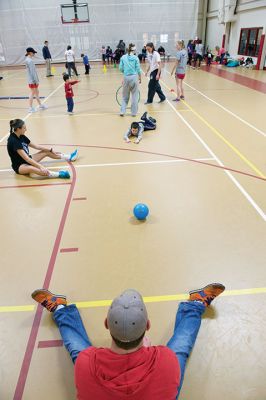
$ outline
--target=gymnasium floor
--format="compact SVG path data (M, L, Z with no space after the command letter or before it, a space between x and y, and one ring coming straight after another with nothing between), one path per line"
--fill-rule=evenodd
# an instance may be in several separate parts
M224 400L265 400L266 359L264 355L266 348L266 265L265 234L266 210L265 112L266 108L265 72L241 70L226 72L246 77L248 87L203 70L188 70L185 83L186 100L179 104L173 103L175 85L170 73L173 65L165 63L161 84L168 99L166 103L144 106L148 80L144 77L140 87L141 95L139 117L146 109L157 121L157 131L145 133L140 145L123 143L123 135L133 119L129 116L119 117L115 94L123 79L118 70L109 65L105 74L99 64L93 65L90 76L83 75L83 67L79 66L81 82L74 86L75 100L75 116L67 116L62 76L63 67L56 67L56 77L46 79L44 68L39 67L40 94L45 97L48 110L27 115L28 100L0 100L0 168L1 246L0 343L1 355L0 378L0 396L1 400L38 399L74 400L75 396L72 364L50 315L38 308L29 295L35 288L48 287L53 291L67 294L70 302L77 302L90 338L95 346L109 346L109 336L103 325L110 300L126 288L136 288L145 296L152 325L149 335L153 344L165 344L172 332L178 302L187 298L187 291L215 281L224 283L227 290L205 314L197 342L189 361L180 400ZM67 152L78 147L80 158L70 167L72 176L70 183L57 180L41 181L15 175L11 170L6 148L9 120L14 118L25 118L29 136L33 142L52 145L55 149ZM1 96L28 96L24 69L4 70L4 79L0 83ZM132 216L132 208L138 201L149 205L150 215L145 223L137 222ZM46 166L57 168L63 164L47 161ZM252 89L252 80L257 80L256 90Z

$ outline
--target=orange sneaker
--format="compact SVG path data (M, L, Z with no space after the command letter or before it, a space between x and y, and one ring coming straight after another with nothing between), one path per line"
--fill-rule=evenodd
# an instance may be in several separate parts
M48 311L53 312L56 310L57 306L62 305L66 306L67 305L66 296L62 295L52 294L49 290L43 289L39 289L34 291L31 295L34 300L39 303L48 310Z
M189 292L190 298L189 296L189 301L201 301L205 306L209 306L213 300L225 290L225 286L219 283L212 283L200 289L197 289Z

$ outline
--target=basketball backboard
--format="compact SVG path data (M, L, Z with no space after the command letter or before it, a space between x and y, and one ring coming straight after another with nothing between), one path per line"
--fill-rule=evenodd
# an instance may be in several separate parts
M61 19L63 24L78 23L80 23L89 22L89 18L88 3L76 3L76 1L73 1L73 4L61 4Z

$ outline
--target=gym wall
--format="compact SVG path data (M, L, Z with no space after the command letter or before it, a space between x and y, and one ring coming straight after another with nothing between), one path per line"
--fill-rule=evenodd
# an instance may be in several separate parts
M226 34L226 50L228 50L231 56L236 57L238 56L238 50L241 28L263 27L263 34L266 30L266 0L238 0L235 14L233 19L225 24L220 24L218 20L219 8L221 5L222 1L218 0L209 0L207 17L206 40L206 45L209 45L211 49L214 49L216 45L221 46L223 38L223 34ZM224 0L224 4L229 3L228 0ZM254 62L256 63L256 57L254 57Z
M161 43L167 52L174 56L176 40L183 39L188 40L197 36L201 36L202 24L202 8L203 0L145 0L141 1L125 0L100 0L88 1L90 23L68 24L62 24L60 3L72 3L71 0L11 0L7 1L0 1L0 65L14 65L24 63L25 47L32 46L38 51L36 62L43 62L41 48L42 50L44 40L48 40L53 61L63 61L67 44L71 44L78 58L81 52L86 52L91 60L100 59L100 50L102 45L110 45L114 51L120 38L126 43L133 42L137 45L137 51L141 50L142 46L148 41L153 41L159 47L163 35L168 35L167 42Z

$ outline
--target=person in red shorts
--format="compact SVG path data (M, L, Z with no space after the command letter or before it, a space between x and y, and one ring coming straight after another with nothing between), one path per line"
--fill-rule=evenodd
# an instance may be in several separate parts
M186 68L188 56L186 51L184 41L182 40L178 40L176 46L177 50L176 61L171 74L172 76L175 71L175 75L177 87L177 97L172 101L180 101L180 99L184 99L184 94L183 81L185 77Z
M151 325L143 299L140 293L132 289L128 289L114 299L109 309L104 323L111 336L111 348L100 348L94 347L88 337L76 305L67 305L66 296L53 294L46 289L35 290L32 294L32 298L53 314L53 318L59 329L65 346L69 353L75 366L75 382L78 400L174 400L178 398L183 381L186 363L196 340L201 323L201 316L214 299L224 291L225 287L219 283L208 284L205 288L189 291L189 301L180 303L176 317L173 336L166 346L152 346L145 336Z
M75 80L71 81L70 78L71 77L67 74L63 74L63 78L65 82L65 92L67 103L67 112L69 115L73 115L74 101L73 99L74 95L73 91L72 86L80 82L81 81Z
M35 65L33 59L34 56L37 52L31 47L27 47L26 52L25 56L26 56L25 64L27 72L28 84L31 91L29 98L29 112L32 113L37 111L38 110L33 107L33 100L35 96L37 102L39 106L39 110L43 110L48 109L46 105L41 103L39 96L39 80Z

